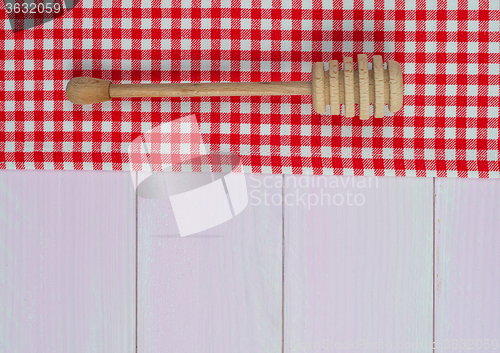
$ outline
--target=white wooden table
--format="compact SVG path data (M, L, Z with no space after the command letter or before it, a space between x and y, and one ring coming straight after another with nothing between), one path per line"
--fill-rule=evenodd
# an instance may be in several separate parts
M257 175L246 175L250 203L242 213L230 221L193 236L179 237L169 201L136 198L129 172L15 171L0 171L0 352L301 352L431 352L433 340L437 344L435 352L500 350L500 181L470 179L314 177Z

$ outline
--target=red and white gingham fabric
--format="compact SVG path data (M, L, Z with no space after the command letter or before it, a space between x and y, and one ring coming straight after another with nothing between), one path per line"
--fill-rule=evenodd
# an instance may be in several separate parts
M500 178L499 133L500 1L378 1L195 1L103 1L81 0L72 11L36 28L14 33L11 29L4 7L0 10L4 18L0 23L0 169L49 169L130 170L128 148L133 140L163 123L192 113L199 120L203 141L212 154L228 152L240 155L244 172L303 174L432 176ZM167 99L125 99L88 106L75 106L66 99L64 89L70 78L77 76L89 76L111 80L115 83L289 81L310 80L312 64L350 56L356 58L358 53L383 55L384 61L392 59L401 63L404 77L404 109L382 119L362 120L312 112L310 96L177 98Z
M196 116L192 114L158 125L151 130L143 133L133 140L129 147L129 159L132 171L146 171L150 173L161 171L168 171L223 172L242 172L241 158L237 154L225 153L211 153L204 142Z

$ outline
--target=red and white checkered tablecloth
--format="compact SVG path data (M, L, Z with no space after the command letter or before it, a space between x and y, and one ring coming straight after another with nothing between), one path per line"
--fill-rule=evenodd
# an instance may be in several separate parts
M483 0L406 1L402 0L340 1L235 1L186 0L180 1L130 0L116 1L82 0L63 16L31 29L13 32L4 6L0 5L4 20L0 22L0 169L131 170L128 151L132 141L163 123L193 114L199 122L203 141L211 153L228 152L240 155L244 172L291 174L431 176L500 178L499 147L500 2ZM312 63L354 57L359 53L378 54L401 63L405 85L404 109L382 119L361 120L342 116L320 115L312 112L310 96L228 97L153 99L120 99L90 106L76 106L67 100L64 91L67 81L76 76L88 76L111 80L115 83L291 81L310 80Z

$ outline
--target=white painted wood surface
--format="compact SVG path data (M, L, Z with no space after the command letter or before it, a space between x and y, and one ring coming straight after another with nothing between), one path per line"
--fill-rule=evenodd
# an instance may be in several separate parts
M282 344L282 205L265 204L266 200L274 195L281 195L282 189L273 185L264 186L265 175L247 176L247 185L250 198L248 206L242 213L225 223L197 234L181 238L169 200L152 200L139 198L138 211L139 238L138 299L138 352L281 352Z
M500 331L500 241L498 236L500 227L500 184L498 180L435 179L435 215L433 219L433 180L420 178L378 178L377 182L343 177L326 177L309 177L309 186L305 186L305 177L287 176L288 186L282 187L283 176L259 175L246 176L250 203L241 214L223 225L180 239L169 201L139 199L138 222L138 309L135 295L136 201L129 172L0 171L0 352L135 352L136 314L138 310L138 352L174 351L179 352L281 352L283 342L285 352L390 351L387 347L408 344L425 346L409 351L428 352L434 334L438 352L465 350L478 351L488 343L492 352Z
M289 204L285 209L285 285L284 296L285 318L285 352L335 352L340 351L357 352L396 351L400 345L424 343L430 345L432 341L432 298L433 216L432 179L402 178L370 178L336 177L314 178L286 176L285 199ZM430 352L423 348L416 352Z
M436 179L436 239L435 250L436 254L435 267L435 330L437 346L436 352L453 351L500 351L500 265L500 181L494 180Z
M129 172L51 171L31 171L0 171L0 352L18 353L35 352L39 353L96 352L135 352L135 199Z

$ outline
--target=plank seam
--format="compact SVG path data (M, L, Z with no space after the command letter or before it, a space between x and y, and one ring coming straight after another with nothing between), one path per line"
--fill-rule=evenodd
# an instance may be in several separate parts
M282 353L284 353L285 328L285 319L284 315L285 311L285 203L283 200L285 200L285 175L282 173Z
M435 268L435 259L436 243L435 239L436 229L436 221L435 223L436 218L435 209L436 193L435 184L437 178L433 177L433 186L432 190L433 194L433 263L433 279L432 283L433 289L433 293L432 316L432 343L433 341L432 350L434 353L435 349L435 343L434 345L435 339L435 304L436 300L435 295L435 281L436 277Z
M139 352L138 351L138 194L136 189L135 192L135 202L136 224L135 226L136 230L135 255L135 297L136 295L135 302L135 353ZM136 171L136 179L138 182L138 171Z

